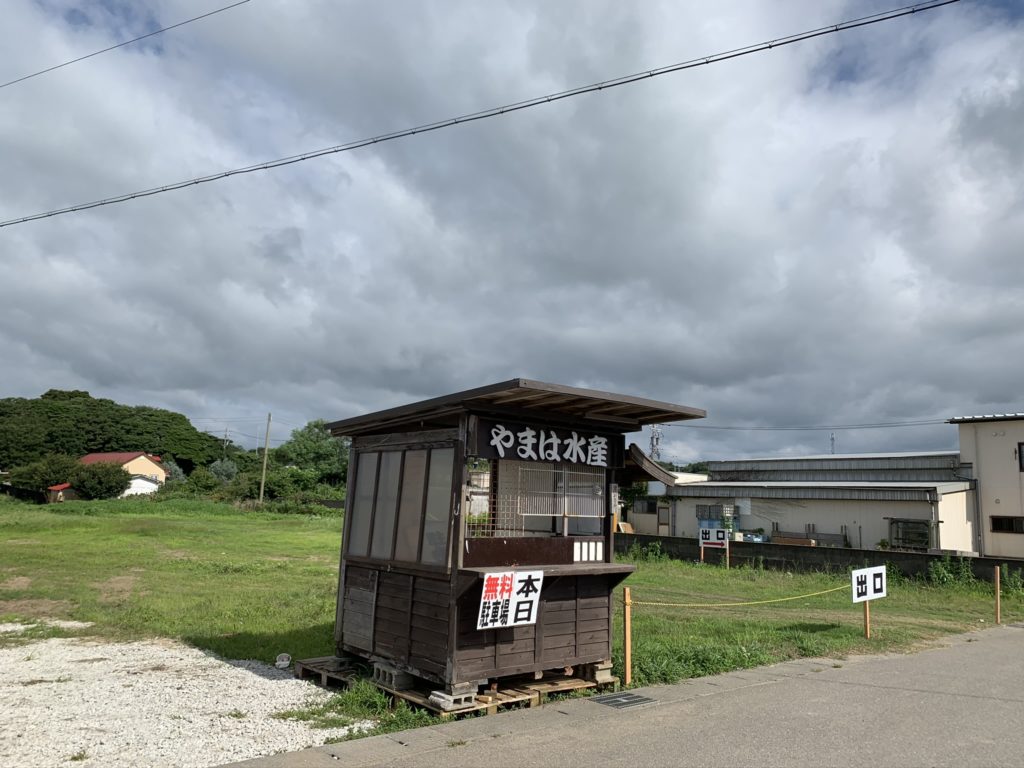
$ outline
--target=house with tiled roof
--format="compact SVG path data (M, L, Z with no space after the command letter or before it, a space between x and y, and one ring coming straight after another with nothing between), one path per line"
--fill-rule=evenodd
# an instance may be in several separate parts
M141 451L133 452L111 452L91 453L79 458L81 464L110 463L117 464L132 476L134 483L127 494L151 493L167 480L167 471L162 465L160 457ZM140 482L136 483L137 478Z

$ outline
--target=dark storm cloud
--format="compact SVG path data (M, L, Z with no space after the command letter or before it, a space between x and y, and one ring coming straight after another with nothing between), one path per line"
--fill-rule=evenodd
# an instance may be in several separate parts
M1024 226L1020 189L1021 27L985 6L959 7L409 139L76 215L0 230L3 394L33 396L51 387L81 388L126 401L165 405L199 417L248 416L235 431L254 435L267 409L283 422L338 418L517 376L638 394L708 409L710 425L836 424L946 417L964 412L1019 409L1014 349L1022 348L1021 261L1015 254ZM277 3L265 0L161 36L160 47L126 48L7 91L0 119L0 215L5 218L315 149L755 42L862 14L862 4L801 2L769 10L757 1L678 7L601 2L490 6L468 3ZM108 45L134 21L97 15L86 25L62 17L71 4L37 4L17 1L0 36L16 74ZM828 451L828 433L670 430L664 444L679 459ZM838 433L837 451L952 448L951 426ZM169 23L209 9L171 0L147 4L131 18Z

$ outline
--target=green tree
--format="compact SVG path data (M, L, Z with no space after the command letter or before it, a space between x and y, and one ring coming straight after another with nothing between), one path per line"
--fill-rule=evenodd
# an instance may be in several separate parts
M9 398L0 400L0 468L22 466L55 452L77 457L93 452L130 451L145 451L151 454L173 456L187 471L198 465L206 465L223 455L224 447L219 439L198 430L182 414L150 407L120 405L110 400L94 398L84 391L50 390L37 399Z
M70 481L73 474L80 466L79 462L73 457L59 454L52 454L41 459L11 470L9 480L14 487L37 491L44 490L50 486Z
M204 467L196 467L189 476L185 486L190 490L200 494L210 493L222 485L221 480L208 469Z
M186 480L184 472L172 457L164 457L161 462L164 468L167 472L167 481L175 483L182 482Z
M238 473L238 466L230 459L219 459L208 466L208 471L223 483L229 483Z
M72 475L70 481L75 490L85 499L107 499L119 497L129 487L132 476L119 465L111 462L98 462L93 464L85 465L79 464Z
M322 482L337 485L345 483L348 461L348 439L333 437L327 429L325 420L313 420L303 427L292 431L290 439L276 449L273 454L278 464L295 467L314 473L318 482Z

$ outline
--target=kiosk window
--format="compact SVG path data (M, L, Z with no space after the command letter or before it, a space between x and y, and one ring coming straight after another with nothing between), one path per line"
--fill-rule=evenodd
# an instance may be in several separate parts
M419 553L419 538L423 512L427 454L427 450L411 450L406 452L398 517L398 529L394 559L403 562L417 562Z
M379 559L391 559L394 534L402 463L402 451L389 451L381 454L374 510L370 556Z
M363 556L367 555L370 524L375 490L378 459L378 454L370 452L357 455L356 484L351 512L347 548L349 554Z
M451 506L452 492L452 475L454 456L454 448L444 448L431 450L422 547L420 561L425 564L443 564L446 560L448 537L448 523Z
M355 485L351 490L352 502L346 551L349 555L432 565L446 565L447 559L449 522L451 513L454 449L446 447L359 453L357 458Z

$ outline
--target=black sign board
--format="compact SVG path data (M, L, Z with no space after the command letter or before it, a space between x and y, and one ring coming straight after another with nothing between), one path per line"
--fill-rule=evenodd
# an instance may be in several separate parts
M611 468L623 467L624 447L624 437L619 434L610 434L576 430L567 427L532 424L508 421L494 421L481 419L477 425L476 455L482 458L546 462L561 462Z

